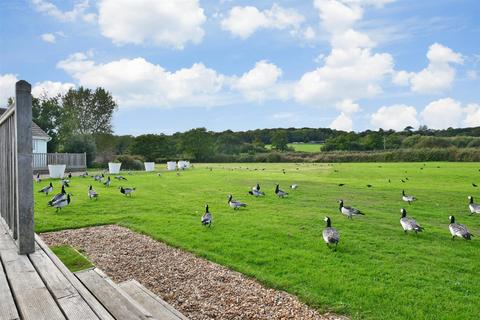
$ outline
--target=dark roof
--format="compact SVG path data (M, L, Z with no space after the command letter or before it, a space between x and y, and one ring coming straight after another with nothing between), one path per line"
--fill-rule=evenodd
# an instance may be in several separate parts
M37 124L32 121L32 136L36 137L45 138L50 138L50 136L41 129ZM0 115L2 115L7 109L4 108L0 108Z

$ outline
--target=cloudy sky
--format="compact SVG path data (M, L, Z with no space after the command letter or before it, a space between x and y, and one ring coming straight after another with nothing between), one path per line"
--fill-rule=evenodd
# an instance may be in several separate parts
M171 133L201 126L216 131L279 127L330 127L343 130L390 129L400 130L409 125L416 127L424 124L431 128L480 126L480 4L478 0L289 0L282 1L176 0L78 0L74 1L34 0L0 0L0 100L2 106L12 94L15 81L22 78L33 84L33 95L54 95L74 87L104 87L112 93L120 106L114 120L114 129L117 134Z

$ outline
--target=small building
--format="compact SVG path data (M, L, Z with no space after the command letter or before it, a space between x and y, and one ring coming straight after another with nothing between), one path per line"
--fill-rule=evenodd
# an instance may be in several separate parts
M51 139L51 137L40 128L36 123L32 122L32 153L47 153L47 144ZM4 108L0 108L0 115L2 115L7 109Z

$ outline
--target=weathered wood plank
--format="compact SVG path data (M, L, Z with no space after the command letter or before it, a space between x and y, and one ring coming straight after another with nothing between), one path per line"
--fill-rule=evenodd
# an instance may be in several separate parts
M135 280L126 281L119 284L120 288L152 314L155 317L161 320L185 320L189 319L186 317L169 304L159 297Z
M109 311L117 320L139 320L154 319L151 314L147 313L136 305L131 299L126 298L124 294L121 293L121 289L108 281L93 269L87 270L74 273L80 280L94 295Z
M60 309L40 278L29 259L27 255L19 255L16 247L10 239L8 234L1 233L0 237L2 241L0 241L0 259L4 267L6 275L10 283L10 288L17 305L19 313L22 319L29 320L50 320L65 319Z
M0 319L5 320L15 320L20 319L13 298L6 276L4 272L2 264L0 259Z
M75 275L68 270L68 269L60 260L41 239L38 235L35 235L36 243L45 253L55 265L76 289L83 299L91 308L100 319L105 320L115 320L113 317L106 309L90 292L79 280Z
M46 286L52 294L68 319L71 320L98 320L99 318L92 310L88 304L82 298L74 287L49 258L44 251L39 248L35 253L29 255L30 259Z

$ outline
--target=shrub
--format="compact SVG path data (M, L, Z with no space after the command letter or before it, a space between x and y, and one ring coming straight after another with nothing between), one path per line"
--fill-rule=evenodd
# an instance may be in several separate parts
M122 169L133 170L142 170L144 166L143 163L143 157L134 155L121 155L115 158L115 160L122 163Z
M88 135L77 135L71 137L66 143L64 147L64 151L68 153L86 153L87 167L91 167L95 158L96 152L96 147L95 140L92 136Z

